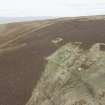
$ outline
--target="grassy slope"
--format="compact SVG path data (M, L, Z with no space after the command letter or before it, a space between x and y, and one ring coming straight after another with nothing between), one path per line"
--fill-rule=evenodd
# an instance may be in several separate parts
M67 18L63 19L59 19L51 21L28 22L18 23L14 23L0 26L5 28L0 29L0 73L0 100L0 104L17 105L24 105L27 101L31 95L31 93L36 82L39 78L41 73L44 69L45 63L46 65L46 61L44 58L54 52L57 48L70 41L82 41L86 43L82 46L85 47L92 44L96 42L105 42L105 20L103 19L91 20L91 19L87 21L87 19L82 21L82 19L78 20L79 19L73 20L68 19L70 18ZM57 37L61 37L65 40L62 42L57 46L56 46L50 42Z

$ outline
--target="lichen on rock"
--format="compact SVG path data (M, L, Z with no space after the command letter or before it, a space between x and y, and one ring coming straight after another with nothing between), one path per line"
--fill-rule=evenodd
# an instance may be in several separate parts
M84 44L79 42L80 43L74 42L76 43L69 43L65 45L58 49L55 53L48 57L47 56L48 63L46 66L45 70L42 75L35 88L32 94L32 96L26 105L105 105L105 51L101 50L100 47L101 43L97 43L93 45L89 49L85 50L81 48L80 47L81 44Z

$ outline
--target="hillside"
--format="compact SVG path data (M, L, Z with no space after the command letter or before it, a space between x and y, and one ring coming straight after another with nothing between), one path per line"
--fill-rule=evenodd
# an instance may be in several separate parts
M0 25L0 104L3 105L25 105L31 96L31 94L33 90L36 85L37 81L43 73L46 67L47 62L46 57L47 57L53 53L63 45L69 42L81 42L83 43L81 47L85 50L91 48L92 45L96 43L104 43L105 41L105 16L94 16L96 17L92 17L70 18L64 18L52 20L36 21L28 22L12 23Z

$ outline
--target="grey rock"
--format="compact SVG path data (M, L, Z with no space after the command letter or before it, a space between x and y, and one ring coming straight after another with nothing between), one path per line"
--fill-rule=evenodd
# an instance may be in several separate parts
M32 96L26 105L105 105L105 51L100 49L102 45L104 48L104 44L100 43L97 43L92 46L89 49L85 50L80 47L83 43L77 42L74 43L69 43L65 45L59 49L53 54L45 59L49 60L48 61L48 65L47 63L46 68L36 86L32 94Z

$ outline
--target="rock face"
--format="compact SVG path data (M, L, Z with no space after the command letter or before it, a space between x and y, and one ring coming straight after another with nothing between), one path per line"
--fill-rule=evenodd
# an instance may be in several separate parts
M105 57L104 44L98 43L95 44L88 49L84 49L81 47L83 43L77 42L73 43L69 43L65 45L59 49L53 54L47 58L48 62L45 69L32 94L32 96L26 105L105 105Z

